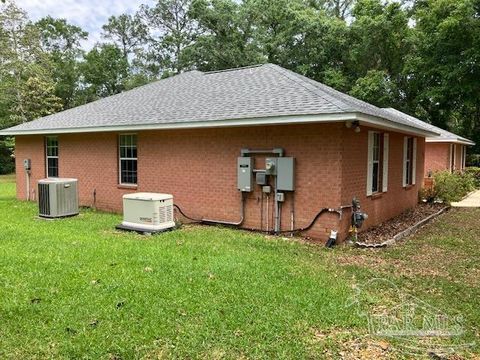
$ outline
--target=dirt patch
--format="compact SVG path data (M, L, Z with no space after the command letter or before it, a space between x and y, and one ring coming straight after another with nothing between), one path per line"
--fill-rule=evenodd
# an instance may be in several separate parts
M436 213L446 206L443 204L419 204L414 208L406 211L399 215L363 232L359 233L358 237L358 241L370 244L377 244L391 239L396 235L412 226L431 215Z

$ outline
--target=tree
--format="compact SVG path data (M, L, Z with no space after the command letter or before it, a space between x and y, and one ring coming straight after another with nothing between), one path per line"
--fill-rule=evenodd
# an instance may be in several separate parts
M129 56L146 43L146 41L148 30L145 24L143 23L138 15L134 16L126 14L123 14L119 16L112 16L108 19L108 23L102 26L103 32L103 38L111 40L122 50L123 55L127 61Z
M415 30L415 51L407 58L407 67L411 75L408 87L413 93L412 109L417 113L426 114L432 123L443 128L449 128L473 139L476 143L476 152L480 151L480 81L480 14L480 3L475 0L423 0L416 2L414 9Z
M76 103L76 97L78 93L80 82L79 60L83 54L81 47L81 41L87 39L88 33L84 31L79 27L67 23L65 19L55 19L49 16L34 23L40 33L42 49L48 53L53 64L53 79L55 83L55 94L62 100L64 110L71 107Z
M254 37L254 21L251 15L246 11L245 7L231 0L198 0L193 2L191 10L191 17L198 23L199 33L193 45L185 48L184 53L188 63L194 64L196 68L204 71L225 69L260 63L264 61L260 48Z
M120 92L124 89L124 83L128 76L128 63L123 55L122 50L115 45L109 44L102 44L95 47L88 53L85 56L84 62L82 63L81 68L84 79L88 92L87 100L92 100L97 97L104 97L116 94Z
M145 25L149 27L149 37L148 41L149 51L145 54L144 59L147 63L154 63L158 64L164 76L170 73L178 73L187 68L189 64L184 60L183 53L184 49L193 43L195 35L196 25L190 15L191 0L158 0L155 6L142 5L140 10L139 15L143 20Z
M38 29L29 22L26 13L20 9L12 2L8 2L0 8L0 103L5 107L1 112L5 115L0 124L3 127L32 120L40 113L45 115L58 111L59 100L53 93L52 65L47 55L42 49ZM38 106L33 104L42 104L43 109L38 112ZM40 91L32 91L33 87L41 87Z
M394 82L392 82L386 71L374 70L369 70L364 77L357 79L353 87L349 93L353 96L380 107L390 107L396 102L397 90Z

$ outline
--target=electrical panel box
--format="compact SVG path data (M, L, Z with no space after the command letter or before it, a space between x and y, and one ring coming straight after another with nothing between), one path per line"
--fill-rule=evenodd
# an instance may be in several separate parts
M261 186L266 185L267 185L267 176L265 172L261 171L257 172L256 172L255 176L256 180L256 184Z
M277 173L277 162L278 158L266 158L265 161L265 173L268 175L276 175Z
M24 169L27 170L31 170L31 159L24 159L23 161Z
M253 171L253 158L249 157L238 157L237 162L237 187L239 191L246 192L251 192L253 189L252 185Z
M276 201L279 202L284 202L285 200L285 194L283 193L277 193L276 196Z
M295 159L292 157L280 157L276 159L277 184L277 190L282 191L295 191Z

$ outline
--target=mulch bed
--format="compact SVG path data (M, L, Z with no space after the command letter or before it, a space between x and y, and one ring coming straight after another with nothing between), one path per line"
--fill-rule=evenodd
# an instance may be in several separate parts
M436 213L446 206L445 204L418 204L415 208L407 210L398 216L358 234L358 241L370 244L378 244L391 239L397 234L406 229L412 226L431 215Z

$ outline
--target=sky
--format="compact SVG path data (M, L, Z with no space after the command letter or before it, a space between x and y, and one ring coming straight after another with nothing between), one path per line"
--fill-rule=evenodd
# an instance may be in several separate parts
M101 28L107 21L111 15L119 15L125 13L134 14L141 4L154 4L155 0L15 0L17 6L27 11L30 19L34 21L49 15L55 18L64 18L70 23L79 26L90 34L88 40L82 43L82 47L86 50L91 49L95 43L101 40Z

